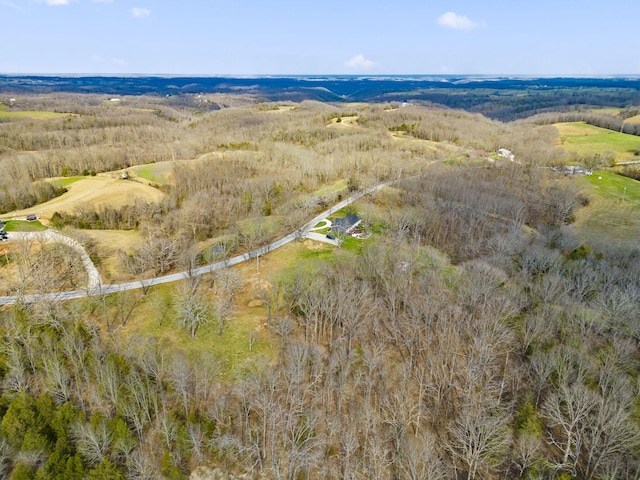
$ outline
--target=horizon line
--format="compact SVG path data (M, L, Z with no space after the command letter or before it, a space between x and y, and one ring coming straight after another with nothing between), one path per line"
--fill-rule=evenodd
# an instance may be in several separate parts
M604 78L616 77L640 78L640 73L617 73L595 74L557 73L552 74L496 73L318 73L314 74L308 73L292 73L286 74L264 73L260 74L206 73L146 73L124 72L115 73L95 72L75 72L71 73L43 72L0 72L0 76L37 76L50 77L54 76L63 77L87 77L91 76L110 77L130 76L141 77L189 77L204 78L208 77L237 78L262 78L277 77L281 78L304 77L479 77L502 78Z

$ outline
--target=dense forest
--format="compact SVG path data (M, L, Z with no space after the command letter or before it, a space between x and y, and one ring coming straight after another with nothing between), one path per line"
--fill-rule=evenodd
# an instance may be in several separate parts
M209 332L221 340L239 324L240 299L250 286L246 271L231 267L199 279L189 276L162 296L156 287L129 294L93 295L78 301L22 301L0 308L0 477L15 479L420 479L640 479L640 248L636 238L617 240L602 233L586 236L575 224L576 216L595 198L578 178L561 175L547 167L572 161L571 155L557 146L557 130L543 118L504 124L477 114L443 107L383 103L259 102L241 95L127 96L113 103L107 95L57 92L19 96L11 111L60 113L57 117L0 123L0 211L8 213L69 194L51 178L91 179L128 172L132 183L140 166L168 166L167 175L149 182L161 200L97 206L82 203L52 215L48 225L84 242L83 235L117 231L134 233L140 241L118 252L118 266L132 280L183 270L257 247L299 228L319 211L356 192L387 181L395 182L352 205L371 237L317 253L296 241L287 254L294 259L260 282L260 334L251 334L244 357L233 370L215 350L182 348ZM0 267L18 271L7 291L34 293L71 288L87 280L72 267L79 262L72 250L22 244L5 255ZM183 343L128 330L138 315L155 325L174 321ZM498 156L500 147L514 153L514 162ZM85 241L93 259L101 252Z

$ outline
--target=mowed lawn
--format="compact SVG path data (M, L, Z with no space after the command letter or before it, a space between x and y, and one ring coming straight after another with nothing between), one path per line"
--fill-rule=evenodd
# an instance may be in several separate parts
M606 152L614 152L618 161L638 159L634 155L634 151L640 147L640 137L621 133L590 125L580 122L554 124L560 134L560 144L569 151L583 155L594 154L603 154Z
M4 228L5 232L32 232L48 230L46 226L42 224L37 220L33 221L19 220L6 220L6 224Z

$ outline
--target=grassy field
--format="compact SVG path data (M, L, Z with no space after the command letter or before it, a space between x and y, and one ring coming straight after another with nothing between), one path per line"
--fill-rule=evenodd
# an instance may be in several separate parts
M634 124L640 124L640 115L638 115L625 119L625 123Z
M592 187L592 192L602 198L614 203L625 204L640 208L640 182L634 180L617 174L604 172L594 172L593 176L585 177Z
M134 203L138 199L149 202L156 202L160 200L163 194L157 189L137 182L123 180L103 175L92 177L75 177L67 183L68 192L49 201L25 210L10 212L6 214L10 216L25 216L29 213L35 213L41 218L49 220L56 211L73 213L75 209L81 206L88 206L96 208L106 205L117 207Z
M112 283L130 281L134 278L127 272L123 270L119 255L122 252L129 254L144 240L139 231L129 230L82 230L76 230L73 236L81 241L85 238L89 239L94 245L94 251L99 259L96 266L103 278Z
M6 225L4 230L8 232L31 232L42 231L47 230L48 227L44 225L38 220L33 221L19 220L6 220Z
M72 114L66 113L62 113L42 111L9 111L0 109L0 122L5 122L27 120L47 120L68 117Z
M619 115L622 110L621 108L609 107L606 107L602 108L595 108L588 110L593 113L607 115L612 116L614 117Z
M75 177L58 177L45 180L51 183L57 188L66 188L70 185L86 177L79 176Z
M347 180L343 179L338 181L334 184L323 187L315 192L314 192L312 196L320 196L329 195L341 191L347 187Z
M231 379L241 370L246 363L256 359L272 360L276 356L278 337L269 334L267 322L267 308L258 300L258 293L261 288L267 288L277 281L282 272L299 262L309 252L314 251L315 246L304 243L295 242L261 257L259 271L255 260L232 268L244 279L244 287L235 299L233 307L233 316L223 330L222 336L219 334L217 321L213 318L209 323L198 330L195 337L191 337L187 331L179 326L176 316L175 303L171 304L164 319L161 321L158 305L169 304L179 296L179 284L162 285L153 287L134 311L130 320L118 333L132 339L138 335L149 335L161 342L168 350L180 351L187 355L210 353L221 365L223 379ZM211 281L210 277L204 275L201 279L201 288L207 289ZM141 294L137 291L130 294Z
M171 174L173 170L174 162L158 162L160 163L149 164L130 168L131 172L135 177L139 177L155 184L163 185L169 182Z
M178 351L192 358L204 353L210 353L220 365L223 378L231 379L245 362L256 356L265 356L270 357L273 353L265 327L266 315L263 308L250 308L242 304L219 335L217 321L213 319L197 331L195 337L191 337L187 330L181 327L177 322L175 300L179 295L177 285L164 285L153 288L133 312L131 320L120 330L119 334L131 339L139 335L150 336L160 342L168 351ZM163 319L159 307L163 302L170 307ZM134 292L130 295L140 295L140 292ZM112 301L117 304L118 299L114 297Z
M598 127L593 126L580 122L572 122L566 123L555 124L560 136L560 144L569 151L575 152L582 155L595 154L602 154L609 151L614 152L618 161L638 159L634 156L634 152L640 145L640 137L616 132Z
M580 234L588 239L596 239L600 240L609 238L640 243L640 182L616 174L604 172L596 172L591 176L578 179L589 193L590 201L589 206L579 209L575 224Z
M612 151L616 153L619 159L633 157L633 153L640 143L640 139L636 136L624 134L579 122L556 124L560 134L560 142L568 150L583 154L594 153L602 153L608 151Z

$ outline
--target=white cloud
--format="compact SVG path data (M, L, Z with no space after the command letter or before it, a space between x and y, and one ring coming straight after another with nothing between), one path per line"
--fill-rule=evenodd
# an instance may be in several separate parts
M358 54L346 62L345 63L346 66L351 68L363 70L371 70L378 65L374 62L365 58L362 54Z
M94 3L110 3L114 0L90 0Z
M442 26L454 29L461 30L471 30L480 26L480 24L473 21L466 16L462 15L452 12L446 12L438 18L438 23Z
M149 9L143 8L135 7L131 9L131 13L134 17L139 18L143 18L147 17L151 15L151 11Z
M70 4L71 0L40 0L41 2L46 4L50 6L55 6L66 5Z

